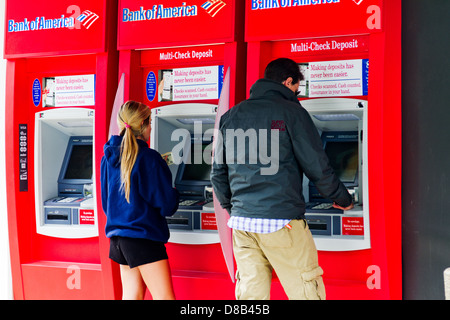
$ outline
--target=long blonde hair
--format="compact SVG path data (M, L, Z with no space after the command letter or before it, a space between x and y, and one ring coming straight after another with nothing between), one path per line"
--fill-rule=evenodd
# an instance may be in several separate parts
M120 135L124 137L121 144L121 189L124 191L126 200L129 203L131 183L131 173L137 157L138 151L137 137L141 137L150 124L150 119L151 111L149 107L139 102L133 101L126 101L121 107L118 114L117 120L120 131Z

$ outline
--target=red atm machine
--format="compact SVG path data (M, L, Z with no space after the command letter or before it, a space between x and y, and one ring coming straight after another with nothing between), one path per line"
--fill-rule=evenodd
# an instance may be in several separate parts
M401 232L401 0L322 0L300 1L288 0L272 1L246 0L246 25L245 38L248 45L247 76L247 89L262 76L266 64L275 58L287 57L296 61L305 76L305 81L301 82L299 99L303 107L309 111L320 134L332 166L354 197L355 208L346 212L330 209L327 201L320 196L313 184L304 179L304 197L308 203L306 216L319 253L319 262L323 269L328 299L402 299Z
M172 173L174 186L180 191L183 201L178 212L168 220L171 234L167 247L173 276L174 289L177 299L234 299L234 285L228 272L233 269L232 255L228 255L229 269L224 259L215 217L209 178L211 146L213 128L218 110L219 96L224 84L224 78L229 80L226 91L230 107L245 98L245 71L246 47L243 40L244 22L244 2L236 0L213 1L195 0L185 2L177 0L159 1L151 3L147 1L121 0L119 4L119 21L118 48L120 52L119 65L119 75L124 82L123 92L118 92L118 97L123 96L124 101L131 99L141 101L152 108L152 129L150 146L164 155L172 151L173 161L169 166ZM115 283L120 282L119 274L114 277ZM113 111L112 124L117 115Z
M104 216L97 211L99 177L97 168L102 154L95 151L106 142L107 128L117 84L118 53L116 49L117 1L27 1L6 1L5 51L4 56L7 60L6 95L6 142L7 198L14 299L102 299L114 297L107 249L100 244L99 238L104 237Z

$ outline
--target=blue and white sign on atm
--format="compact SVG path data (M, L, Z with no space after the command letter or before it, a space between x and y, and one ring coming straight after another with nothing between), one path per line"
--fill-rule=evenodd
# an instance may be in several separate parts
M368 81L369 73L368 69L369 63L369 59L357 59L355 60L321 61L300 65L303 71L307 70L306 78L308 87L306 96L313 98L322 97L368 96Z
M157 81L156 76L154 72L149 72L148 76L147 74L146 85L146 94L149 101L153 101L156 95Z
M41 99L41 84L39 80L37 79L35 79L33 83L32 91L32 95L33 103L37 108L39 106Z

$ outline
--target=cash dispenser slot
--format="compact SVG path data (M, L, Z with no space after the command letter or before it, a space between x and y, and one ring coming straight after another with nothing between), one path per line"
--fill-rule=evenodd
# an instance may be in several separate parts
M192 222L192 212L179 212L175 213L172 217L166 217L167 222L170 229L174 229L191 230L193 229Z
M45 208L45 223L48 224L71 224L71 209L69 208Z
M307 215L306 218L308 225L310 230L313 235L331 235L331 216L315 216Z

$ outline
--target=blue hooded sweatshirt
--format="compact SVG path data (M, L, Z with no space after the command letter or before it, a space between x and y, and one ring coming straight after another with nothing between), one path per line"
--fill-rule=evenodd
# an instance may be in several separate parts
M166 163L158 152L148 147L147 143L137 138L139 149L136 161L131 173L130 204L126 200L124 192L120 189L121 185L120 178L120 147L122 140L122 136L114 136L104 145L104 155L101 162L101 190L102 206L107 218L105 231L108 238L115 236L134 238L143 238L166 243L169 238L169 230L165 217L173 215L178 208L179 194L172 186L172 178L171 173Z

